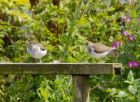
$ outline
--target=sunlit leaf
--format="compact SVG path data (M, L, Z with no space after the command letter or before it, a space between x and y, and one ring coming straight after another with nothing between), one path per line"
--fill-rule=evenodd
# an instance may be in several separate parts
M129 85L128 89L132 94L136 94L137 90L137 88L131 85Z

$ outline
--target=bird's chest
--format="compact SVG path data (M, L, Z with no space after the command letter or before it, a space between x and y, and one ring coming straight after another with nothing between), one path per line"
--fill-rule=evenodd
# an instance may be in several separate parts
M27 52L33 56L40 50L36 50L28 48L27 51Z

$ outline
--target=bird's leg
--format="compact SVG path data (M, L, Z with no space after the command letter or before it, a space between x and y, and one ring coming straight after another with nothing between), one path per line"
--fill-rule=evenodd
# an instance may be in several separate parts
M102 63L101 62L101 59L97 58L95 58L94 62L98 64Z
M42 63L42 61L43 60L39 59L39 63Z
M95 63L97 62L95 60L93 56L92 58L92 62Z
M36 64L38 61L38 59L35 59Z
M37 63L42 63L41 59L35 59Z
M102 60L100 59L98 59L98 63L101 64L102 62Z
M98 59L94 57L92 57L92 61L94 64L98 63Z
M95 58L95 63L97 63L97 65L100 61L100 59Z

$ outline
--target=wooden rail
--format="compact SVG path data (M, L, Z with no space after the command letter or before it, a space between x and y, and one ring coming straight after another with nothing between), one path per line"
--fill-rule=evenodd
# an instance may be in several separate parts
M89 85L87 79L89 75L98 74L121 74L122 64L117 63L99 64L94 64L84 63L86 64L80 63L63 63L59 64L45 63L0 63L0 74L42 74L61 75L72 75L73 80L74 92L73 102L89 102Z

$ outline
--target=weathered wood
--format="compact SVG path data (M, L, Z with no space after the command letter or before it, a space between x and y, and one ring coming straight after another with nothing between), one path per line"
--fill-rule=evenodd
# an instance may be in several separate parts
M0 63L0 74L50 74L55 75L55 74L72 75L84 75L101 74L114 74L115 72L114 68L115 69L121 70L122 66L122 65L118 63L98 64L94 64L84 63L86 64L80 63L63 63L59 64L45 63Z
M73 85L74 93L73 98L73 102L89 102L89 89L88 76L81 76L73 75Z
M0 74L49 74L53 75L60 74L67 75L71 75L73 76L73 80L74 92L73 102L89 102L89 86L88 81L87 79L89 75L96 74L112 74L117 73L117 74L121 73L122 65L118 63L99 64L94 64L84 63L86 64L80 63L63 63L59 64L47 63L0 63Z

